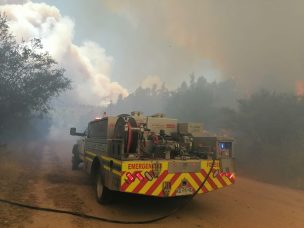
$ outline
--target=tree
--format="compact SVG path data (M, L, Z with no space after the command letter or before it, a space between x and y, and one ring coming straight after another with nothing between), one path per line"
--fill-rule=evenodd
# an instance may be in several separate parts
M169 116L177 117L180 121L193 122L202 122L205 128L212 131L217 131L219 126L217 126L219 115L219 108L217 104L223 99L219 96L217 96L219 93L220 83L210 83L202 76L196 79L193 73L190 77L189 87L186 82L182 82L179 88L171 93L171 96L169 97L165 111Z
M291 94L282 94L272 93L265 91L261 91L254 94L250 97L239 101L239 106L238 111L230 115L230 124L236 134L238 141L238 147L237 154L238 164L241 169L249 174L254 175L265 180L290 183L295 186L304 188L304 182L302 178L304 170L303 166L304 160L304 100Z
M64 69L59 67L55 61L48 53L44 51L40 39L34 39L27 43L25 42L18 43L13 35L9 32L9 28L6 17L0 13L0 102L0 136L6 134L8 130L12 130L14 126L18 126L18 130L23 126L27 125L33 116L42 116L50 111L50 100L64 91L70 88L71 81L64 76Z

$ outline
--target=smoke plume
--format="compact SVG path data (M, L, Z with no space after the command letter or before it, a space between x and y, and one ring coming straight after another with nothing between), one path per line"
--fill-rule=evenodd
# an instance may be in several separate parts
M256 89L263 87L267 89L283 91L294 91L294 86L297 80L303 80L304 76L303 68L304 56L304 31L301 26L304 19L304 2L300 0L287 1L283 0L269 1L262 0L248 1L229 0L225 1L199 1L195 0L185 1L168 0L164 1L122 1L109 0L106 5L116 14L129 20L130 24L137 30L146 33L145 37L154 37L154 40L165 40L170 46L184 50L184 55L174 62L173 68L183 66L190 58L192 63L198 63L203 60L209 60L213 63L215 68L221 70L221 78L235 78L242 89L250 93ZM166 75L166 79L174 80L176 75ZM151 44L151 48L158 49L157 45ZM172 56L173 60L177 56Z
M60 11L56 7L48 5L44 3L34 3L30 1L13 1L13 3L27 3L23 4L5 4L9 1L1 1L0 11L6 14L12 32L20 42L21 40L28 41L33 38L40 38L44 47L56 60L60 64L67 70L67 76L71 78L73 83L73 90L70 95L70 98L79 103L97 105L104 105L108 104L112 101L114 102L118 99L119 95L128 96L128 91L117 82L110 81L111 71L113 63L113 58L107 54L105 50L96 43L91 41L84 41L81 45L77 45L73 42L74 24L73 20L66 16L61 15Z
M164 83L160 78L159 76L154 75L152 76L147 76L141 83L141 87L145 89L148 88L153 89L151 88L155 87L155 89L160 89Z

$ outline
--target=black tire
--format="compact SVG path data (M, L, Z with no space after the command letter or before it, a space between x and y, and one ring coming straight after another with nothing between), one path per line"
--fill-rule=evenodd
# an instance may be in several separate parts
M72 158L72 170L78 170L79 168L79 162L77 161L77 157L76 159L74 155Z
M78 146L76 143L73 147L72 154L73 154L72 161L72 170L77 170L79 169L79 165L81 162L79 155Z
M97 176L96 185L96 193L97 201L101 204L103 205L111 203L113 198L113 192L111 190L104 186L104 182L102 177L101 172L98 172Z

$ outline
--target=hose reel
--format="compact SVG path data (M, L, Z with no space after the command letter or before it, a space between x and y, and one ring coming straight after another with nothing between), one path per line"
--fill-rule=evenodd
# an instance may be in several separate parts
M124 153L127 154L131 153L135 153L137 149L139 137L138 131L140 130L137 126L136 120L131 116L127 114L123 114L119 116L115 125L114 132L114 137L117 139L122 139L124 144Z

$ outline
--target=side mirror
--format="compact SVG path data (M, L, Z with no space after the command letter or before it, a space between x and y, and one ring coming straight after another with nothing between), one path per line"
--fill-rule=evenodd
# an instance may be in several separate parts
M70 128L70 135L75 136L85 136L85 133L80 133L76 132L76 128Z
M76 134L76 128L70 128L70 135L75 136Z

